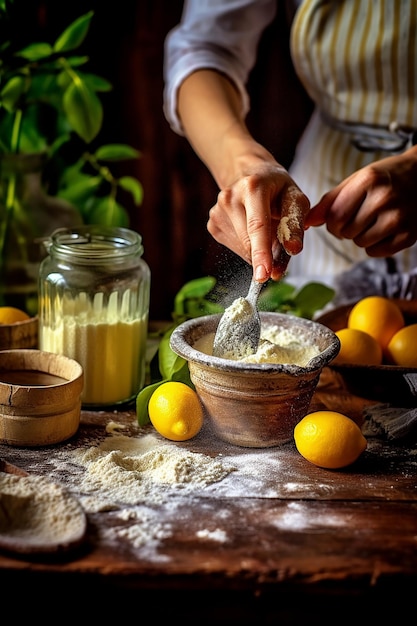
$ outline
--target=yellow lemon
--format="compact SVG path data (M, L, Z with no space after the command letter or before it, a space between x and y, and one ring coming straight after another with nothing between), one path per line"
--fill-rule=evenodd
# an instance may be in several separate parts
M367 447L367 440L363 435L360 428L353 420L341 413L328 410L309 413L294 428L294 438L297 449L304 458L313 464L323 468L338 469L350 465L357 460Z
M9 306L0 306L0 324L8 325L9 324L13 324L17 322L21 322L30 319L30 316L24 311L18 308L13 307Z
M341 345L340 350L333 362L337 364L381 365L382 361L382 349L379 343L369 334L357 329L351 328L345 328L335 332L339 339Z
M366 332L377 340L384 352L390 340L397 331L405 325L405 321L401 310L393 300L380 296L369 296L362 299L355 304L349 314L347 325L350 328L354 328Z
M175 441L183 441L191 439L198 434L202 427L203 423L203 409L199 399L197 393L187 385L181 382L169 381L160 385L153 393L150 398L148 405L148 411L150 420L156 430L165 438Z
M414 323L402 328L395 333L388 344L386 352L387 352L387 360L396 365L407 367L417 367L417 323Z

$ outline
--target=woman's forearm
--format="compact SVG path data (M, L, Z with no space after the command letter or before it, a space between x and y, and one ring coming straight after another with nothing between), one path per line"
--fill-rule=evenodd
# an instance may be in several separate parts
M272 156L260 145L251 136L242 117L240 95L228 78L213 70L199 70L188 77L180 87L178 99L178 111L186 137L195 151L208 168L221 189L233 183L244 171L251 160L273 160Z

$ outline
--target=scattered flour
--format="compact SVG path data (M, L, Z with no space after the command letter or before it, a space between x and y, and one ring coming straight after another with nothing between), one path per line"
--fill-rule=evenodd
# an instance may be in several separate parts
M109 507L109 505L146 503L158 505L166 501L166 488L190 492L221 480L227 476L234 468L205 455L188 451L170 443L162 443L153 435L148 435L138 438L116 434L107 438L99 446L82 449L72 451L72 460L86 468L80 487L83 493L92 494L100 491L101 506Z
M227 535L225 531L218 528L213 531L206 529L201 530L196 533L197 537L223 543L227 540Z
M0 473L0 535L3 540L24 542L29 547L30 551L43 550L56 544L59 546L79 541L84 535L86 528L86 518L83 510L77 500L71 496L62 486L40 476L31 476L23 477L5 473Z

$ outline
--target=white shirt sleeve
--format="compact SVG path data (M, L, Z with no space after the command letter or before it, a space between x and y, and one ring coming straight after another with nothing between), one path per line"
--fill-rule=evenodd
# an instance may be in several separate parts
M246 88L248 76L255 63L258 43L264 29L274 19L276 12L276 0L185 0L181 22L169 32L165 40L164 59L164 114L172 129L180 135L184 134L177 113L177 95L179 87L185 78L198 69L214 69L228 76L235 84L242 97L242 112L245 116L249 109L249 99Z

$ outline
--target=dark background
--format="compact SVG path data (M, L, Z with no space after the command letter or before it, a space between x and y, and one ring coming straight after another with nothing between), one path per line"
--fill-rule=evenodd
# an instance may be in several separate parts
M241 266L241 260L213 240L206 230L208 211L215 202L218 190L210 174L194 153L185 139L176 135L169 127L162 110L163 82L162 68L164 39L168 31L180 21L183 3L179 0L119 0L110 4L99 0L73 0L67 3L54 0L15 0L22 8L22 24L17 37L28 37L27 43L37 41L53 41L73 20L92 9L95 13L83 49L90 57L89 70L102 76L112 83L114 90L101 96L104 107L104 124L99 142L128 143L141 152L141 158L136 162L127 162L122 173L137 176L144 188L144 201L140 207L128 206L131 218L131 227L142 234L145 250L144 257L150 266L152 277L150 315L154 319L170 318L175 293L188 280L209 274L226 283ZM270 149L281 163L289 165L295 144L312 108L295 76L288 53L287 16L285 2L278 2L278 19L266 30L260 45L258 62L251 76L249 87L253 105L248 121L254 135Z

